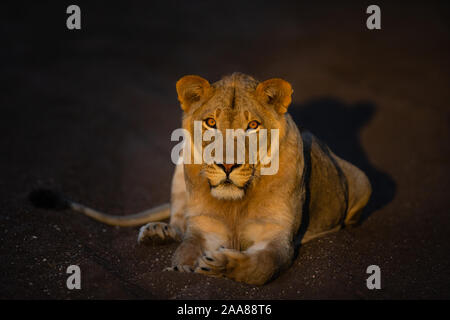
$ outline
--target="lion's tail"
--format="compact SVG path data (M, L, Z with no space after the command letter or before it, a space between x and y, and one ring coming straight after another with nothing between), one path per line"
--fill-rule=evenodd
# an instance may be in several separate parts
M29 199L34 206L40 208L59 210L70 209L84 214L96 220L109 225L126 227L139 226L149 222L159 221L169 218L170 214L170 207L169 203L164 204L132 215L120 216L106 214L77 203L70 200L55 191L44 189L39 189L30 193Z

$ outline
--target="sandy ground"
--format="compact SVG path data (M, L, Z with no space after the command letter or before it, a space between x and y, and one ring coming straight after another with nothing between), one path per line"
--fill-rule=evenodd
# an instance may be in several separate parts
M317 2L313 5L288 3L267 6L257 3L183 3L96 6L82 3L82 31L67 31L65 4L32 4L12 7L7 5L0 11L1 30L0 119L0 298L108 299L112 298L181 299L323 299L450 298L450 236L449 193L450 182L449 27L448 7L443 3L379 4L382 10L382 31L368 31L365 26L367 4ZM27 201L27 194L35 188L44 187L60 190L75 200L110 213L124 215L168 201L172 171L170 134L180 123L181 112L177 103L174 83L184 74L198 74L212 81L234 71L249 73L262 80L280 76L291 82L295 91L290 111L298 124L307 127L326 142L340 156L356 164L368 174L374 186L374 193L366 219L360 227L341 231L303 245L291 268L270 284L258 287L198 275L161 272L169 263L176 246L137 246L137 228L109 228L76 213L34 209ZM66 268L74 263L82 269L82 289L71 291L66 288ZM382 290L368 290L366 286L366 267L373 264L380 266L382 274Z

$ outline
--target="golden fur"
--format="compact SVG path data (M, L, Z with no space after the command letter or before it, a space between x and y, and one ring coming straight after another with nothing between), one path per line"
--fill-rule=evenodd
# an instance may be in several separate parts
M139 240L177 240L182 241L174 255L171 270L185 272L196 272L218 277L224 277L252 284L264 284L290 265L293 259L296 236L304 243L312 238L340 229L343 225L356 223L371 194L370 182L362 171L333 154L328 148L307 131L300 132L287 110L291 102L292 87L289 83L281 79L275 79L259 82L247 75L236 73L213 84L198 76L185 76L178 81L176 87L183 114L183 127L193 135L193 121L203 121L209 117L215 119L218 130L233 129L246 129L249 122L256 119L264 129L279 129L279 171L274 175L260 175L261 166L259 162L253 165L246 163L234 168L226 179L225 167L212 163L176 165L172 185L170 225L159 222L146 224L141 229Z
M329 148L306 130L299 130L287 111L291 101L292 89L289 83L281 79L272 79L260 82L247 75L235 73L213 84L198 76L185 76L178 81L176 87L183 114L182 126L194 137L194 121L203 121L202 131L217 130L223 133L228 129L248 129L255 120L260 126L254 130L268 129L267 148L271 150L270 129L279 129L279 168L275 175L265 175L261 172L272 163L262 165L260 159L253 165L246 160L242 165L209 163L177 165L172 182L171 203L129 216L115 216L106 214L60 197L55 193L43 190L30 195L37 205L70 208L97 220L111 225L128 226L147 224L140 228L138 242L149 240L155 242L182 241L173 256L172 265L168 270L184 272L196 272L217 277L224 277L252 284L264 284L290 265L293 259L295 244L303 243L319 236L339 230L342 226L357 224L371 193L371 186L365 174L353 165L335 155ZM156 222L170 217L170 223ZM207 123L215 124L213 129ZM246 155L249 147L246 143Z

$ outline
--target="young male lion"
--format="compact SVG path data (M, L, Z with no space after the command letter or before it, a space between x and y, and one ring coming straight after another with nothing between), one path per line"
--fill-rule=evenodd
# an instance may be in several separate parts
M183 128L189 131L193 137L194 121L203 121L202 130L220 130L225 134L226 129L258 130L263 129L279 129L279 171L272 175L261 175L261 162L236 164L223 163L181 164L176 166L172 184L171 203L142 213L126 217L118 217L107 215L70 201L58 199L57 203L62 204L109 224L128 226L151 221L158 221L168 217L170 211L170 223L150 222L140 229L138 241L182 241L173 256L172 265L168 270L183 272L195 272L218 277L224 277L252 284L264 284L292 263L295 243L303 242L358 222L362 210L367 203L371 193L371 186L365 174L353 165L335 155L330 149L305 130L300 131L287 111L291 101L292 88L289 83L281 79L272 79L260 82L247 75L235 73L213 84L198 76L188 75L178 80L176 87L183 114ZM49 200L53 196L42 192L39 199Z

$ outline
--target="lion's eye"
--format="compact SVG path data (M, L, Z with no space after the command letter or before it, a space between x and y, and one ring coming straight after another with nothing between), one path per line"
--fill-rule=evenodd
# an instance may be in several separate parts
M210 128L216 128L216 123L215 119L211 118L208 118L204 120L205 125Z
M249 123L247 129L248 130L254 130L258 128L260 124L258 121L254 120L250 122Z

